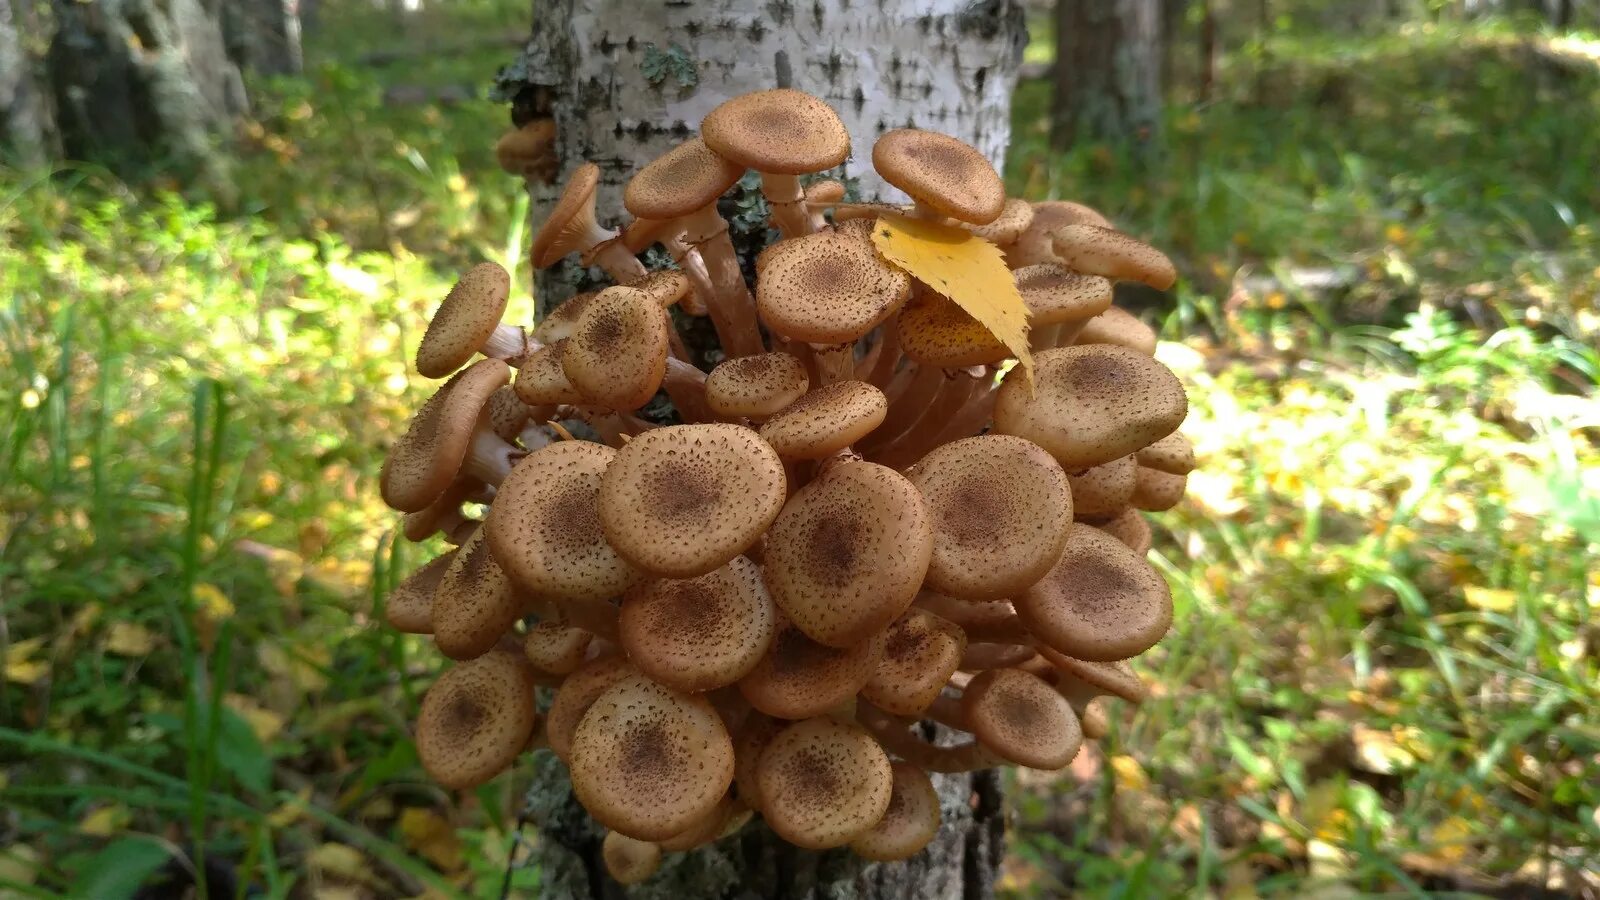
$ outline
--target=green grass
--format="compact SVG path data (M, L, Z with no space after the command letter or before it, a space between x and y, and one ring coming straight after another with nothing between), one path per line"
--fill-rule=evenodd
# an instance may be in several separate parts
M1156 561L1175 586L1180 627L1143 665L1156 694L1136 715L1120 708L1105 757L1086 779L1021 776L1007 892L1023 896L1283 893L1317 887L1375 891L1595 886L1600 848L1600 577L1600 453L1596 452L1600 186L1580 160L1600 158L1600 80L1592 61L1556 77L1533 75L1549 45L1494 24L1340 40L1281 34L1267 60L1227 59L1214 103L1168 116L1169 149L1151 173L1127 170L1107 148L1046 149L1044 85L1018 93L1012 190L1088 201L1175 252L1186 275L1174 309L1159 311L1164 359L1186 377L1202 467L1181 510L1159 518ZM462 265L486 257L515 265L519 186L491 163L505 111L483 99L443 107L383 105L386 82L487 84L500 49L434 51L386 69L352 64L361 52L426 43L444 30L334 3L310 74L265 85L236 175L240 205L221 213L202 198L122 185L94 168L0 175L0 800L0 892L116 897L175 852L230 862L269 897L336 886L496 895L521 781L509 776L457 803L425 778L405 737L406 719L437 663L427 644L375 626L385 587L435 550L396 543L374 485L382 451L426 391L405 366L427 310ZM484 2L450 8L452 39L495 34L526 15L522 5ZM1331 298L1260 280L1310 266L1354 273Z

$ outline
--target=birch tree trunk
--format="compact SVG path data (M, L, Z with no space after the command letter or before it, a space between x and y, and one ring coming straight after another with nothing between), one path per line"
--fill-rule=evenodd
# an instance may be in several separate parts
M1057 53L1052 135L1057 146L1066 147L1082 140L1134 145L1135 149L1155 146L1161 115L1161 0L1057 0Z
M56 155L55 131L51 108L39 85L33 61L23 41L24 36L38 33L37 14L30 0L0 0L0 148L8 148L22 164L39 165Z

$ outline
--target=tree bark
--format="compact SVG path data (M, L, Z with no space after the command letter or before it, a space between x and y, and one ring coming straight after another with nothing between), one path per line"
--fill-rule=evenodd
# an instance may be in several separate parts
M1161 117L1161 0L1057 0L1057 54L1052 137L1059 148L1083 141L1105 142L1132 145L1137 151L1156 145Z
M286 75L301 72L303 64L298 0L225 0L222 10L222 23L229 56L242 70L265 75Z
M19 161L27 165L41 165L57 153L55 126L51 108L39 86L33 59L23 41L23 36L38 33L37 13L31 0L0 0L0 147L8 147Z

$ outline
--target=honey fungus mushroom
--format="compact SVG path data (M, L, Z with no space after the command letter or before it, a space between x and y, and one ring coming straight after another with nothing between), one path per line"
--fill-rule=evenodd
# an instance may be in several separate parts
M705 144L717 154L741 166L761 173L762 193L767 200L775 223L786 238L812 232L809 215L804 205L805 195L796 176L830 169L843 164L850 151L849 135L834 109L815 97L792 89L780 88L741 95L722 103L702 120L701 129Z
M757 566L745 557L736 557L723 567L692 579L656 579L629 590L624 599L619 624L620 643L632 662L654 680L681 691L698 692L734 684L751 671L766 653L775 629L775 610Z
M928 845L937 834L941 819L938 796L927 773L922 769L901 760L891 763L891 795L889 805L883 816L873 827L850 842L850 848L865 859L887 862L903 860L915 855Z
M385 503L402 513L422 510L444 493L460 472L490 484L499 484L523 452L497 435L481 415L492 393L510 380L507 364L497 359L482 359L451 377L417 412L404 435L392 447L380 475L380 489Z
M866 730L821 716L798 722L778 734L761 754L757 774L765 821L784 839L805 849L823 849L845 845L869 831L887 813L893 789L893 771L885 752Z
M1166 582L1141 558L1118 539L1090 526L1073 523L1065 551L1046 576L1014 600L1018 617L1039 641L1055 650L1084 660L1106 662L1130 658L1150 648L1164 636L1172 621L1172 598Z
M444 672L424 696L416 731L418 755L429 774L443 786L453 789L469 788L484 783L506 769L527 744L536 722L533 670L526 660L512 651L497 650L458 665Z
M484 356L518 362L530 349L527 333L520 327L502 324L501 320L509 298L510 278L505 269L493 262L484 262L470 269L454 285L429 323L417 350L416 365L419 374L432 378L445 377L458 369L480 351Z

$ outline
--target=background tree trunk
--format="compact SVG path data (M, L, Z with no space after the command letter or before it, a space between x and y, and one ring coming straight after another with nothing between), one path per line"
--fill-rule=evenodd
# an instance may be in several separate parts
M57 153L55 126L51 108L38 83L34 62L30 50L23 42L24 37L40 33L32 0L0 0L0 147L9 147L19 161L28 165L40 165Z
M245 71L268 75L286 75L300 72L303 64L301 49L301 26L298 0L225 0L222 10L222 23L229 56Z
M1102 141L1146 147L1155 145L1161 118L1162 13L1160 0L1057 0L1057 52L1052 137L1059 148L1081 141Z

